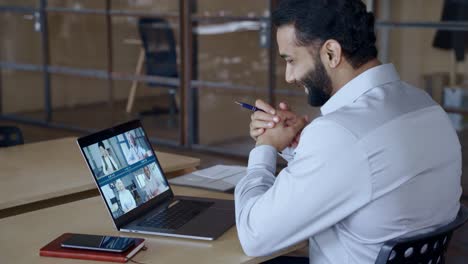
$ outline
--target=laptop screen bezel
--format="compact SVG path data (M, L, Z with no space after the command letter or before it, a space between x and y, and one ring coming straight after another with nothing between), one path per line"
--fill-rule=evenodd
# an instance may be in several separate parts
M105 205L117 229L135 220L139 217L147 213L162 204L171 200L174 196L172 189L164 173L154 150L148 139L147 134L139 120L134 120L129 122L82 137L77 139L80 150L85 160ZM114 218L111 209L107 203L96 176L93 171L87 156L85 155L84 148L113 137L135 129L140 128L143 130L146 141L153 152L155 157L155 161L169 187L165 192L160 194L137 207L136 208L117 218Z

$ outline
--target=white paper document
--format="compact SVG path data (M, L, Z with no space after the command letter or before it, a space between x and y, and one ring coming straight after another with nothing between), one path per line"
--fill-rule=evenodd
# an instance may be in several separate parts
M245 174L246 170L246 167L242 166L236 166L220 165L217 165L204 169L192 172L192 174L202 177L213 179L221 179L239 174Z
M226 192L225 191L233 190L237 184L246 174L247 167L243 166L215 165L215 166L192 172L188 174L171 179L169 181L170 184L185 186L196 187L213 190Z

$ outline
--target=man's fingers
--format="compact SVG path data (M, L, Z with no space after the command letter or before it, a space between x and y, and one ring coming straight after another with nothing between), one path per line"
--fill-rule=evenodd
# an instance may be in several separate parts
M298 118L295 123L294 123L290 126L295 132L296 133L298 132L304 128L306 124L306 120L302 118Z
M300 131L304 128L306 123L305 122L302 118L297 118L295 122L290 122L290 124L287 123L289 122L284 122L284 127L285 127L292 138L293 139L299 131Z
M252 121L256 120L267 121L272 122L270 121L276 122L276 123L280 121L280 118L271 114L259 111L257 111L251 115L251 119Z
M296 119L292 118L288 119L286 119L286 123L285 121L286 126L292 126L296 123Z
M301 134L301 131L300 131L298 132L297 132L291 143L290 142L289 147L296 148L298 146Z
M252 130L260 129L263 128L273 128L275 125L275 123L271 121L267 121L253 120L250 124L251 131Z
M273 107L262 100L261 99L257 99L255 103L255 106L260 109L261 109L267 113L274 115L276 114L276 110Z
M281 110L289 111L291 110L289 106L286 102L280 102L279 107Z
M298 117L297 114L289 111L278 111L277 116L279 116L281 120L290 121L294 122L297 118Z
M262 128L254 130L253 131L252 129L250 133L251 137L255 139L255 141L257 137L263 134L265 130Z
M296 119L287 119L286 121L286 125L288 126L292 126L296 123ZM302 123L307 124L309 122L308 117L309 116L305 115L303 116L301 117L303 118L298 118Z

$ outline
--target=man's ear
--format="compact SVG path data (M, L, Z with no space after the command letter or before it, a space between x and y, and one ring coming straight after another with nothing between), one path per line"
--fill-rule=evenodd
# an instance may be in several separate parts
M325 42L322 47L322 52L325 53L324 60L324 64L326 64L331 68L336 68L341 63L342 57L342 51L341 46L338 41L331 39Z

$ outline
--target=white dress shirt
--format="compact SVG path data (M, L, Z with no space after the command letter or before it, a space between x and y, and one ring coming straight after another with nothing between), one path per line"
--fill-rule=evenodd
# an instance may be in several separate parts
M139 161L145 159L143 158L147 157L147 150L138 145L131 145L129 149L129 157L127 157L129 165L131 165Z
M277 151L271 146L265 145L254 148L250 154L247 174L238 184L235 191L236 221L240 242L246 254L253 256L268 255L304 240L309 239L310 264L369 264L374 263L381 247L385 241L398 237L424 232L453 220L458 212L461 193L461 149L457 135L443 109L421 90L401 81L393 65L387 64L369 69L352 80L339 90L321 109L322 115L306 126L302 132L299 144L290 157L287 167L275 177Z
M168 187L163 181L163 179L159 178L158 178L153 174L152 174L149 180L145 175L145 190L149 199L154 197L158 195L168 189Z
M136 207L136 203L130 191L126 189L119 191L119 197L120 203L122 207L122 211L123 210L125 214Z
M114 172L115 171L119 169L114 159L110 156L102 156L102 164L104 175L107 175ZM107 168L106 170L106 166L107 164Z
M112 202L111 200L116 197L113 191L110 187L109 185L105 185L101 187L101 190L104 196L108 206L111 210L113 212L117 211L118 209L118 205L113 203Z

